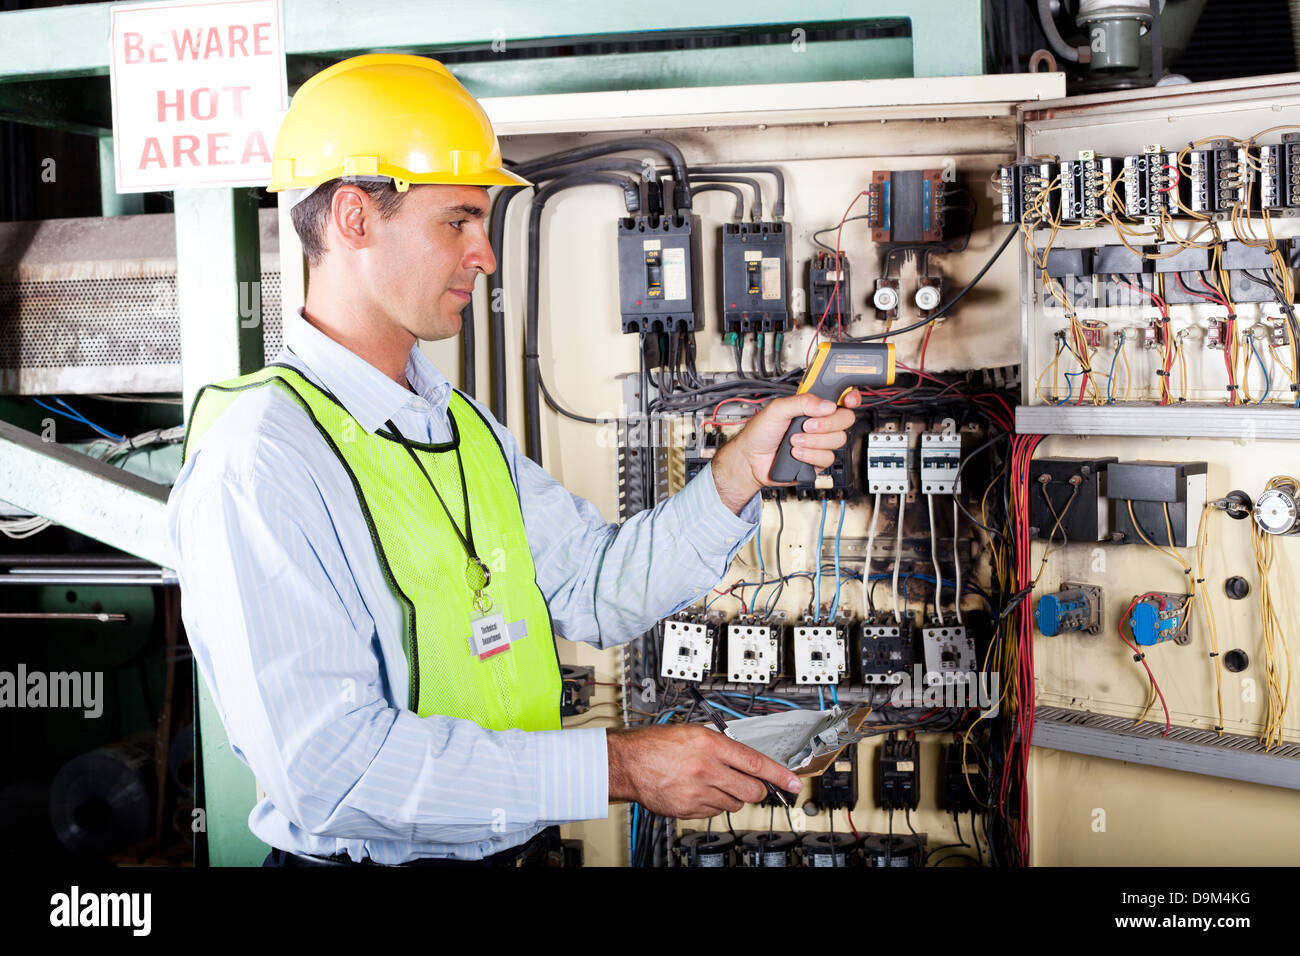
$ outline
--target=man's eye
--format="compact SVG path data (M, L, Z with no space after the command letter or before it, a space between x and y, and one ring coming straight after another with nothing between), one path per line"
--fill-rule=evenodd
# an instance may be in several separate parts
M459 231L464 223L469 220L462 219L449 223L453 228Z

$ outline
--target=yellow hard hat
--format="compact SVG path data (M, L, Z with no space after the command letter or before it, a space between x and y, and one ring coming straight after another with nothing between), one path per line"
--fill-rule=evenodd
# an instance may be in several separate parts
M311 77L295 94L275 142L270 190L309 189L338 177L392 177L399 192L410 184L531 185L528 181L504 168L496 135L483 108L440 62L426 57L404 54L368 54L341 61Z

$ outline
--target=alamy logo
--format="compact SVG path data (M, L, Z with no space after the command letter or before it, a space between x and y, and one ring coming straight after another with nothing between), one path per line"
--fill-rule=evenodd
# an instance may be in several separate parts
M979 708L985 720L997 716L1000 709L999 677L998 673L970 672L950 676L946 681L942 676L928 673L918 663L910 676L906 671L900 675L901 680L891 692L891 702L896 706L915 706L955 708Z
M151 931L151 893L81 893L78 886L73 885L68 893L56 893L51 898L50 925L56 927L131 927L134 936L148 936Z
M25 664L19 663L16 672L0 671L0 707L31 708L60 708L83 709L85 718L99 718L103 711L103 672L56 672L28 671Z

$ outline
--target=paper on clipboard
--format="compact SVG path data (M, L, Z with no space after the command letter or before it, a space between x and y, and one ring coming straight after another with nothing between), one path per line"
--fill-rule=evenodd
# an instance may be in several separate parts
M866 737L860 730L871 709L867 707L860 707L847 713L837 706L825 711L794 709L772 714L729 721L726 726L730 737L762 753L801 777L815 777L824 772L845 747Z

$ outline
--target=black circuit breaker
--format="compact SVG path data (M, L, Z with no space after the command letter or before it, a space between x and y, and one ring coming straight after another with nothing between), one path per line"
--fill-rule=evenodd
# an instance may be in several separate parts
M853 303L850 279L850 266L848 256L840 253L837 267L835 254L819 250L809 262L808 286L809 322L815 327L821 322L824 329L834 329L842 325L847 325L853 320ZM838 281L838 295L835 289Z
M1206 500L1207 463L1203 462L1178 462L1139 461L1135 462L1112 462L1107 466L1106 493L1114 503L1114 531L1111 537L1115 543L1142 544L1142 535L1159 546L1188 547L1194 541Z
M877 802L880 808L886 810L916 809L919 801L919 772L918 745L914 738L897 739L892 734L881 744L877 793Z
M696 307L696 298L700 288L700 226L698 217L660 217L638 216L619 219L618 229L619 281L622 328L624 333L653 331L674 332L699 331L703 326L703 316Z
M850 811L856 807L858 788L857 755L857 745L851 745L843 749L831 765L817 780L816 802L824 809L831 810L846 808Z
M896 685L913 678L913 666L917 663L913 628L910 617L897 622L891 618L863 623L859 629L859 645L862 681L869 685Z
M943 810L950 813L980 812L987 801L988 784L975 747L968 745L963 747L962 735L958 734L945 748L943 769L944 773L942 801Z
M723 224L721 235L721 285L723 333L784 332L791 328L788 295L789 230L784 222L739 222Z
M1101 541L1109 539L1111 528L1107 499L1107 466L1118 458L1079 458L1058 457L1036 459L1031 463L1029 489L1030 521L1031 533L1038 539L1062 542Z

